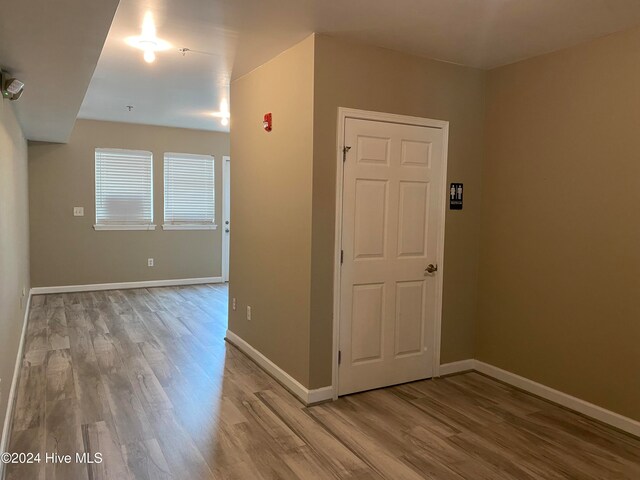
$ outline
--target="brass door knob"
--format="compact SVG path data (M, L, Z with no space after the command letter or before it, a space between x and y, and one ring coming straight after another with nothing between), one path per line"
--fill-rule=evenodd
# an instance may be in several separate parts
M425 270L425 273L431 274L432 273L437 272L438 268L438 266L433 264L429 264Z

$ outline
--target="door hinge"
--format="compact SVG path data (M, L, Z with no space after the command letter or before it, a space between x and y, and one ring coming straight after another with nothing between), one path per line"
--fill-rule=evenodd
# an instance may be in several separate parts
M349 146L344 146L343 149L343 162L346 162L346 156L349 151L350 151L351 147Z
M343 264L344 260L344 252L345 251L341 250L340 259L341 266Z
M338 354L338 365L342 364L341 363L341 352L339 349Z

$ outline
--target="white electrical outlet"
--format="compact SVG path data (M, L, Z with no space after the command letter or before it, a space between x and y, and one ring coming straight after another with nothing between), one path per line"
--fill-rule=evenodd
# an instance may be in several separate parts
M76 216L84 216L84 207L74 207L73 210L73 215Z
M154 265L154 259L152 258L148 258L148 267L153 267Z
M232 300L232 310L235 311L236 311L237 307L237 302L235 297L233 297Z
M251 306L247 306L247 320L250 321L251 321Z

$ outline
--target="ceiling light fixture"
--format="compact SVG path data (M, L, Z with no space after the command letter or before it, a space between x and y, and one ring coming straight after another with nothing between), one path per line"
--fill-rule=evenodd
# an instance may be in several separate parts
M156 52L166 50L171 48L171 44L168 42L157 37L156 32L156 27L154 22L152 13L148 11L145 15L142 27L142 34L139 36L126 37L125 42L129 45L140 50L144 51L144 60L148 63L154 62L156 58Z
M223 99L220 104L220 112L213 112L212 115L213 116L221 119L221 125L225 126L229 125L230 115L229 106L228 101Z

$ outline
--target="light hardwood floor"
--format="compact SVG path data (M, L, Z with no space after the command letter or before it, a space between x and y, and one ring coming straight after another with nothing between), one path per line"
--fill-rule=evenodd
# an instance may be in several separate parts
M223 286L194 286L39 296L33 298L10 447L13 452L103 453L104 463L91 465L71 464L8 465L8 479L243 479L326 479L337 478L374 479L640 479L640 441L475 373L415 383L349 396L334 402L306 408L239 351L223 341L226 327L227 288Z

